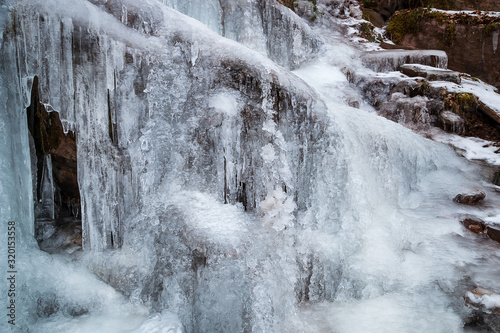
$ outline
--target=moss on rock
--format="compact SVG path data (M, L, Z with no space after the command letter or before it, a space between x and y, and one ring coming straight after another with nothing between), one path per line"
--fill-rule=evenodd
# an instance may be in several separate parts
M420 9L415 10L405 10L397 12L396 14L392 16L387 27L387 30L393 41L397 44L401 42L406 34L418 32L419 27L419 23L422 18L424 14L424 10Z

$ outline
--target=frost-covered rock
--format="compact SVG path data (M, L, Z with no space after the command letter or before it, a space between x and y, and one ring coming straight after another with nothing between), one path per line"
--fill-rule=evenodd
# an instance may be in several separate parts
M450 132L460 134L464 132L464 120L458 115L450 111L443 111L439 113L439 120L441 125L444 130Z
M400 70L402 73L411 77L422 77L430 81L448 81L460 84L461 80L460 73L458 72L444 69L416 64L404 64L400 66Z
M376 72L386 72L397 71L401 65L408 64L419 64L445 69L447 68L448 60L446 53L444 51L434 50L386 50L382 51L374 51L365 53L362 57L362 60L365 65Z
M475 233L483 233L486 229L485 223L482 221L477 219L467 218L461 221L461 222L466 228Z

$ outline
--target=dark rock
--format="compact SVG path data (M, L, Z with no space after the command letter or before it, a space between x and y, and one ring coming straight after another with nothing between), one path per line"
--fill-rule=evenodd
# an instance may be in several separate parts
M478 109L489 117L493 120L499 125L500 125L500 115L485 104L480 100L478 100Z
M433 49L446 51L449 60L448 68L477 77L499 88L500 84L500 53L498 49L498 37L500 26L500 18L483 16L479 17L465 15L455 16L419 10L413 13L401 12L392 16L388 28L394 42L408 48L417 49Z
M75 217L80 225L80 240L81 238L81 221L79 221L80 203L80 194L77 176L77 164L76 135L71 131L65 132L58 111L48 112L41 100L38 77L34 77L31 94L31 104L27 109L28 128L32 139L31 153L33 172L34 187L35 225L35 236L41 247L45 247L40 244L51 239L48 243L53 243L55 237L59 234L58 230L63 224L67 217L71 216ZM41 208L39 203L42 198L42 179L44 175L44 165L48 156L51 161L54 192L53 199L53 212L49 218L52 223L48 223L48 218Z
M483 221L475 219L467 218L461 221L461 223L469 230L475 233L484 233L486 229L486 227Z
M364 19L370 22L375 26L380 28L384 26L385 22L385 21L381 14L371 9L365 8L364 7L362 11L363 13L363 19Z
M435 115L439 115L444 109L445 105L443 101L438 99L430 99L426 104L426 106L430 114Z
M493 176L492 183L495 185L500 186L500 169L499 169L497 170L496 170Z
M500 243L500 226L498 225L489 225L486 227L486 231L489 238L495 241Z
M475 205L486 197L485 193L481 191L478 191L474 193L467 193L459 194L452 200L458 203L469 205Z

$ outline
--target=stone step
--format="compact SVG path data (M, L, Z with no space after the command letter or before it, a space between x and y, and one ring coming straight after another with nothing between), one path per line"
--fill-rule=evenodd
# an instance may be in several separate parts
M461 78L460 73L455 71L417 64L405 64L400 66L399 70L404 74L411 77L422 77L430 81L446 81L453 82L459 84L461 83Z
M418 64L430 66L438 68L447 69L448 59L446 52L438 50L384 50L382 51L376 51L366 52L361 58L364 65L369 68L377 72L383 72L385 73L393 71L398 71L400 67L405 64Z

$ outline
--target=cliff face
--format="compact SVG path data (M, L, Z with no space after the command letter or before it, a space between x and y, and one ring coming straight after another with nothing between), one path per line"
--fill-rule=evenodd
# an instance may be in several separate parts
M443 50L447 53L449 60L449 68L454 70L471 74L495 86L500 88L500 52L498 48L500 18L491 16L456 14L448 14L440 12L417 9L418 10L402 11L397 13L391 18L387 30L394 42L406 48L417 49L434 49Z
M500 2L493 0L487 0L483 1L473 0L363 0L362 3L364 7L374 10L381 14L386 19L387 19L398 10L421 7L427 7L451 10L469 10L492 11L500 11Z

